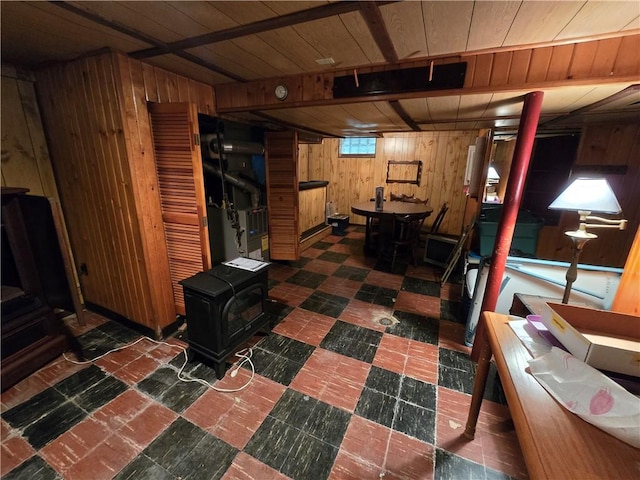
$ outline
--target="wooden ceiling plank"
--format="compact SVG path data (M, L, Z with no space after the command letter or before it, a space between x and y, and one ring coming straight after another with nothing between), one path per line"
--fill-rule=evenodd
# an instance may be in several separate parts
M102 48L106 45L113 48L124 49L138 48L148 44L102 26L59 8L48 2L2 2L2 61L24 65L35 65L48 61L68 60ZM77 41L80 37L82 42Z
M429 53L431 56L451 52L462 52L466 50L468 36L474 5L473 1L456 2L454 3L433 1L435 2L422 2L424 23L427 34L427 42Z
M372 32L360 12L353 12L340 15L339 18L350 35L352 40L360 48L370 64L383 64L385 60L383 55Z
M130 36L138 40L157 46L165 46L163 42L155 38L131 28L118 22L108 20L94 13L64 2L52 2L52 5L62 8L75 14L99 24ZM236 75L189 53L185 52L177 52L176 55L198 65L209 69L215 72L237 81L244 81L244 78Z
M521 6L502 45L509 46L532 44L543 42L553 39L565 28L584 3L584 1L524 1Z
M380 8L383 17L393 44L399 58L404 59L414 57L427 57L429 53L427 46L426 35L424 23L422 16L422 6L421 2L398 2L400 3L389 4Z
M580 115L586 112L592 111L603 106L627 97L631 95L636 95L640 90L640 83L635 85L632 85L610 96L602 99L589 105L584 106L573 111L568 114L545 123L544 125L548 127L550 124L558 122L565 122L569 119Z
M485 2L475 2L469 35L465 50L468 51L473 51L496 46L502 46L521 4L520 1L489 1Z
M631 21L638 16L638 5L637 1L589 1L584 4L567 25L554 39L563 39L589 36L593 31L593 24L597 25L600 30L606 32L616 32L621 30Z
M375 1L359 1L360 12L363 17L385 60L390 63L397 63L399 59L393 43L387 30L385 22L381 12Z
M130 54L135 58L145 58L171 52L219 42L275 29L332 17L359 9L359 3L351 1L338 2L267 19L216 32L211 32L171 43L165 47L145 49ZM381 4L390 3L384 0Z

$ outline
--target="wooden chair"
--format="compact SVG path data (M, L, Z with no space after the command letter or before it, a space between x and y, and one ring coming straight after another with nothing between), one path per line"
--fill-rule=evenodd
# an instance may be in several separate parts
M437 233L444 218L449 208L447 202L444 202L441 207L431 227L430 234L434 234Z
M427 215L425 214L420 216L410 215L395 215L393 219L392 236L390 241L390 245L392 249L392 255L391 268L394 268L399 250L404 248L409 251L412 263L415 267L417 264L417 258L415 253L415 249L419 240L419 232L425 220Z

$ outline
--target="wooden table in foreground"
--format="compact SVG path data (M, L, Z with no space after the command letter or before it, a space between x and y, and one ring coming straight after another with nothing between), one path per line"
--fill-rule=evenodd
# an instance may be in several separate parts
M484 389L489 360L493 354L528 471L530 479L623 479L640 478L640 451L597 428L567 410L554 400L532 375L525 371L531 356L508 324L509 316L491 312L484 312L483 317L486 324L487 340L481 345L481 353L466 431L469 436L474 432Z

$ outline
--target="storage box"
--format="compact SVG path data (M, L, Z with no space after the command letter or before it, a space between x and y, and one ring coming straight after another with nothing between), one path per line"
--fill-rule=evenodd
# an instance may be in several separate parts
M328 222L332 227L332 235L342 236L346 234L345 231L349 224L349 215L344 214L344 215L339 214L335 214L328 217Z
M574 356L595 368L602 370L640 377L640 317L607 311L569 305L553 303L547 303L542 313L542 321L547 328L566 349Z
M536 252L539 232L543 225L543 221L533 216L530 212L522 210L518 215L511 245L511 251L518 251L526 255L536 256ZM500 216L501 212L501 208L496 208L487 210L484 216L478 223L478 227L480 242L480 256L486 256L492 254Z

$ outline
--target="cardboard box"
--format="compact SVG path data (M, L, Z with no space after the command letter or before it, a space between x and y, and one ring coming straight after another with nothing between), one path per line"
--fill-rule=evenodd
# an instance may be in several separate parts
M542 322L556 338L574 356L597 369L640 377L640 317L607 311L577 306L553 303L547 303L542 313Z

